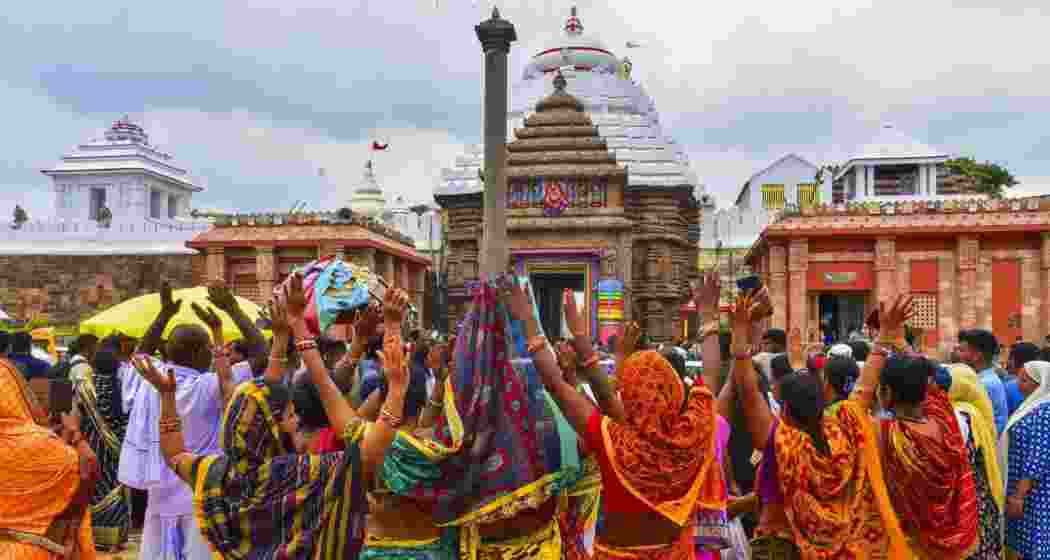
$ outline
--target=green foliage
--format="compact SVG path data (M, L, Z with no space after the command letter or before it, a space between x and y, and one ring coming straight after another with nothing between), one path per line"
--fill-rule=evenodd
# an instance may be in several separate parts
M979 163L972 157L961 157L946 162L945 166L950 170L973 180L976 191L995 199L1003 198L1005 189L1018 184L1014 176L1004 167L991 162Z

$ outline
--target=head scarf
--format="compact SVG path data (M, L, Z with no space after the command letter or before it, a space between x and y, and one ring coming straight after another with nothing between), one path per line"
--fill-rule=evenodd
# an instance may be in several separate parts
M1020 406L1008 420L999 440L1000 466L1003 477L1008 476L1009 452L1009 431L1015 424L1034 411L1041 405L1050 401L1050 362L1038 360L1028 362L1023 365L1023 375L1027 375L1031 379L1039 384L1037 389L1023 401Z
M951 377L949 397L953 407L958 411L968 414L970 418L971 429L976 447L983 453L986 476L993 495L1000 509L1004 506L1005 497L997 442L993 406L976 373L970 366L963 364L953 364L948 367Z
M319 455L290 455L277 423L288 402L288 395L281 391L276 392L260 378L238 386L226 410L222 430L223 456L210 455L198 459L193 467L194 509L200 529L215 550L225 558L353 558L360 547L365 503L358 444L365 428L364 422L352 421L344 433L346 451Z
M710 390L699 383L687 391L679 376L668 361L657 352L643 351L634 354L625 361L621 382L621 398L624 404L626 423L620 424L604 417L602 426L605 448L613 468L624 487L640 501L676 524L684 526L698 507L711 510L723 509L725 505L722 474L716 455L716 419L713 396Z
M32 412L37 406L24 378L10 362L0 358L0 517L3 521L3 528L43 536L56 519L68 510L81 484L79 457L74 449L64 443L50 430L37 424ZM88 522L82 523L78 536L79 552L89 558L94 558L94 547L91 537L90 513L85 506L84 513Z
M810 435L784 421L779 421L772 439L780 491L783 497L785 509L801 558L805 560L852 559L868 558L871 550L889 545L888 558L907 558L905 538L889 498L879 459L875 432L867 412L861 410L855 401L845 400L831 406L826 411L821 424L830 451L825 454L817 449Z

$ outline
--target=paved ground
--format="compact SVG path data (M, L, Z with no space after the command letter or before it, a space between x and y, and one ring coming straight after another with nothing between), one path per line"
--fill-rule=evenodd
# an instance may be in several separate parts
M129 538L128 548L122 552L114 554L112 553L99 552L97 556L98 560L138 560L139 543L141 539L141 530L133 530Z

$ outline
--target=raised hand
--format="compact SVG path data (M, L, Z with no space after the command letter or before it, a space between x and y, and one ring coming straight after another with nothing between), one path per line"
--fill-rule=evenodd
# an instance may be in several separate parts
M576 299L572 290L566 289L563 293L563 308L565 312L566 321L570 332L574 337L584 335L587 331L587 319L582 311L577 304Z
M133 365L143 378L153 386L160 394L174 393L177 387L174 372L170 371L164 374L157 370L152 360L148 356L140 355L132 357Z
M274 334L281 333L288 333L290 330L290 324L288 316L287 307L283 297L277 297L269 302L267 309L267 314L270 320L271 329Z
M239 304L233 293L222 279L214 279L208 286L208 301L217 308L228 313L232 313L239 309Z
M391 387L407 387L408 381L408 371L403 349L402 339L399 335L387 335L384 337L383 348L383 363L385 375L388 383Z
M160 293L161 305L161 314L169 318L169 319L175 316L180 310L182 301L173 299L173 292L169 282L162 282Z
M637 322L628 322L625 327L622 339L619 346L617 353L625 358L630 357L637 350L639 341L641 337L641 330Z
M408 306L408 296L403 290L397 289L392 289L385 292L383 306L383 317L385 326L400 328Z
M885 304L880 303L879 312L879 320L883 339L890 340L896 343L903 342L905 338L905 323L914 315L913 297L909 295L898 295L887 311Z
M773 314L773 309L767 289L764 287L752 296L753 300L750 309L750 317L752 323L756 323Z
M300 272L296 272L291 274L284 284L282 289L283 303L290 323L303 320L305 316L307 302L303 286L303 278Z
M578 356L571 344L565 343L560 343L557 349L557 356L558 364L562 371L565 381L572 386L575 387L579 385L578 372Z
M517 281L513 281L508 288L508 304L512 318L518 321L525 322L532 318L532 303L528 290Z
M221 333L222 329L222 321L215 311L209 307L203 307L194 302L191 303L191 308L200 320L211 330L213 334L217 331Z
M712 313L718 310L721 291L720 276L717 269L712 269L703 275L699 284L692 288L692 293L698 313Z

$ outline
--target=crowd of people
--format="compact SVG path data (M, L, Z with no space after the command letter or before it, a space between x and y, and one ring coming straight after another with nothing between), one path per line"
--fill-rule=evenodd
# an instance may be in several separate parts
M31 361L25 334L0 337L0 559L87 559L125 547L138 510L142 512L141 560L266 559L461 560L612 560L897 558L1050 560L1050 411L1050 356L1033 343L1019 342L1010 347L1006 369L997 366L1000 347L993 333L978 329L959 332L957 352L942 364L916 352L904 336L913 301L904 295L879 305L877 334L805 352L780 329L762 329L774 311L765 289L741 294L728 313L729 332L720 334L719 275L712 272L692 292L704 322L695 341L654 346L633 322L603 350L587 335L587 319L569 291L562 302L570 338L546 339L527 283L508 277L481 284L457 335L445 343L405 329L409 297L398 289L354 314L349 344L311 330L302 276L292 273L268 304L268 338L220 282L209 289L209 305L192 305L199 323L170 325L182 305L165 287L160 312L143 338L79 336L65 361L50 369ZM38 378L72 383L73 405L66 411L29 386ZM236 322L242 337L225 341L219 310ZM698 377L685 365L698 357L704 366Z

